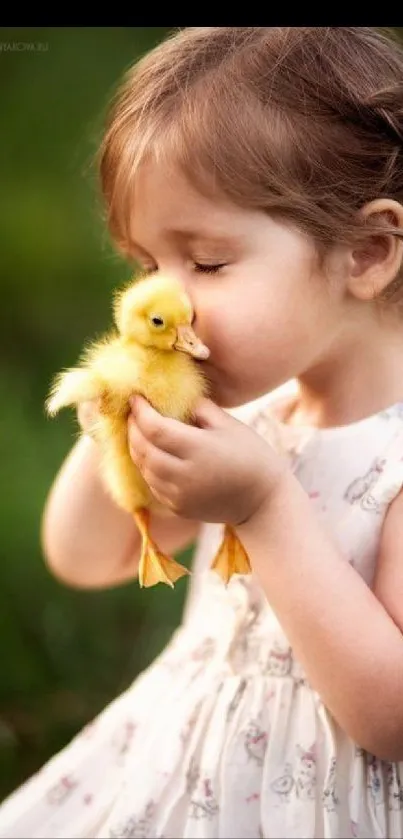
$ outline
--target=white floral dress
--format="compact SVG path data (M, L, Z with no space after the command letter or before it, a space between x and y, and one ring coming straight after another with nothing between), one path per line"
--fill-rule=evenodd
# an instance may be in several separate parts
M205 525L195 556L192 585L182 624L158 659L121 695L34 776L0 805L0 837L155 837L223 837L228 838L288 837L403 837L403 764L382 762L356 746L340 729L308 681L253 575L233 577L227 588L208 567L221 538L221 526ZM259 400L241 417L287 453L291 466L344 557L370 585L385 510L403 485L403 403L356 423L344 427L321 429L289 427L278 418L290 394Z

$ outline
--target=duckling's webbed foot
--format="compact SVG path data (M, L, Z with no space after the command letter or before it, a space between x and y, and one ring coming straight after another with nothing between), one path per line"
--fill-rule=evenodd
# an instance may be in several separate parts
M139 583L140 587L150 587L160 582L164 583L172 587L177 580L183 576L189 573L188 569L171 558L163 554L159 549L149 533L149 512L145 509L141 509L136 511L133 515L142 537L142 547L141 556L139 564Z
M233 529L230 525L225 525L223 540L215 557L210 569L216 571L225 583L227 584L233 574L251 574L251 569L250 562L247 554L241 542Z

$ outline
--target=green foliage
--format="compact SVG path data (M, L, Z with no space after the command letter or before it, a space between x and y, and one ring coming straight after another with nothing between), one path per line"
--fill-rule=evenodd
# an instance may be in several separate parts
M167 32L167 28L79 27L2 29L0 39L1 131L0 270L1 308L0 351L1 448L0 563L0 800L34 771L135 678L164 646L180 619L187 584L184 579L171 591L163 586L140 592L137 582L108 591L79 591L67 588L52 577L45 564L39 540L43 504L59 466L75 440L77 426L67 412L52 422L45 417L43 406L52 375L63 366L74 363L84 341L110 325L110 291L129 277L129 267L119 260L109 242L102 219L94 164L106 106L124 70Z

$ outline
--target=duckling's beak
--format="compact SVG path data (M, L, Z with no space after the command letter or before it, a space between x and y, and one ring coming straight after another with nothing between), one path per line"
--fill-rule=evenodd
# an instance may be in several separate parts
M209 349L205 346L197 336L192 328L187 325L183 325L177 327L177 338L174 344L174 349L185 352L198 359L206 359L209 357L210 353Z

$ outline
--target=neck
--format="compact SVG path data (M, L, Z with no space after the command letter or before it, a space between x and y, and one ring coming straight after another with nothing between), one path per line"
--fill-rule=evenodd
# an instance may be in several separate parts
M288 417L289 423L293 425L314 425L318 427L329 427L352 423L378 412L403 399L403 324L401 319L378 317L371 324L371 328L358 331L356 327L349 336L345 331L328 356L307 372L298 377L299 395Z

